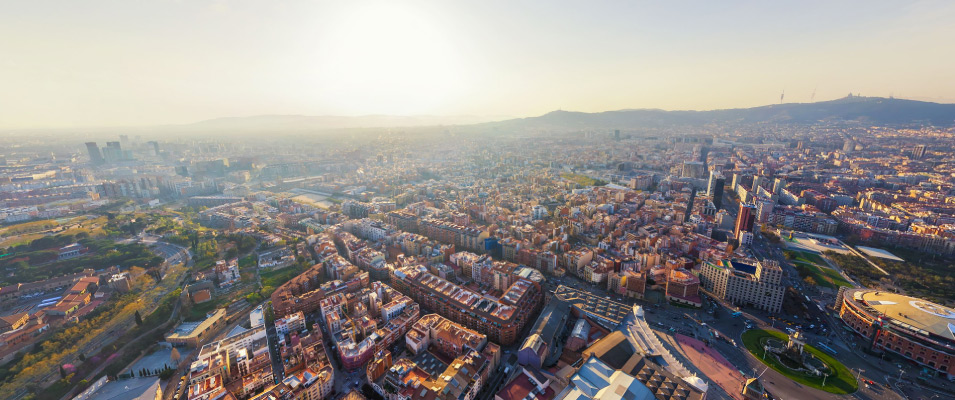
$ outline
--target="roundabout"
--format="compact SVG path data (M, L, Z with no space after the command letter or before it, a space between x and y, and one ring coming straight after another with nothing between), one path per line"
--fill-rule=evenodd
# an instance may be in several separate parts
M854 376L844 365L827 354L809 345L803 343L799 334L788 336L781 331L756 329L745 331L742 335L743 344L752 355L767 366L798 383L834 394L847 394L855 392L858 388L858 384Z

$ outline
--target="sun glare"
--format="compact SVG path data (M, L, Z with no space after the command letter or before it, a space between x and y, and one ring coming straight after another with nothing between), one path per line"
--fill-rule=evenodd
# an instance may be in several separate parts
M464 75L454 47L438 23L423 12L399 5L385 4L357 6L344 12L332 25L323 30L325 33L321 39L323 52L315 54L317 89L323 98L331 98L333 106L346 113L422 114L440 111L442 102L460 94L464 87Z

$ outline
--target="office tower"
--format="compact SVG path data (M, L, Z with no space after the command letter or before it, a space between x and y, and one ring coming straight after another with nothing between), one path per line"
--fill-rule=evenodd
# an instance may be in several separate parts
M716 181L713 187L714 188L712 198L713 203L717 211L718 210L722 209L722 203L723 195L725 184L725 178L721 177L715 180Z
M706 164L708 156L709 150L708 146L701 146L699 154L699 158L698 161L702 163Z
M614 138L617 142L618 141L620 140L620 130L618 129L614 131Z
M924 155L926 150L926 146L924 145L918 145L913 149L912 154L912 158L917 159L921 159Z
M765 177L760 175L756 175L758 176L754 176L753 182L751 188L751 190L755 192L758 191L758 188L764 185L765 181Z
M160 152L158 142L154 141L151 141L147 143L152 147L153 153L154 156L158 156Z
M741 232L752 232L754 225L757 209L755 205L741 203L734 232L734 236L739 239Z
M87 142L85 144L87 148L91 162L92 164L97 165L101 165L104 163L104 159L96 143L94 142Z
M725 177L718 171L714 170L710 172L710 176L708 184L708 190L707 195L711 198L716 210L720 210L722 205L722 201L725 182Z
M700 162L690 161L684 161L682 168L681 176L686 177L699 179L703 179L705 176L705 169L704 164Z
M104 158L107 163L113 163L123 160L123 155L122 148L120 142L114 142L107 142L106 146L103 150L103 154Z

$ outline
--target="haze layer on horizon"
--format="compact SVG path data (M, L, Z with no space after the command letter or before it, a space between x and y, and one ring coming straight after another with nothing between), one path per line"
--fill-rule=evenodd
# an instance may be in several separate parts
M592 112L630 108L707 109L746 107L777 103L783 90L786 102L832 99L851 93L945 102L955 102L955 23L955 3L886 1L710 2L557 2L371 1L323 2L291 1L94 1L49 1L7 2L0 17L0 129L124 126L188 123L218 117L275 114L330 115L537 115L558 109Z

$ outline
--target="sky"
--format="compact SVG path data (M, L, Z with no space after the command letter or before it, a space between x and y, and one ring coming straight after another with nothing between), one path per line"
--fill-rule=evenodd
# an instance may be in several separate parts
M699 110L747 107L778 103L783 91L785 103L829 100L855 94L955 103L955 1L595 1L360 1L294 1L2 0L0 10L0 129L111 127L191 123L212 118L278 114L321 115L427 115L534 116L558 109L591 112L636 108L689 109Z

